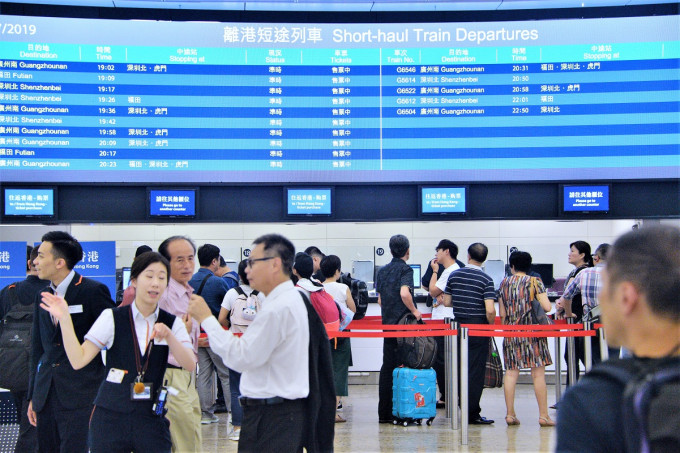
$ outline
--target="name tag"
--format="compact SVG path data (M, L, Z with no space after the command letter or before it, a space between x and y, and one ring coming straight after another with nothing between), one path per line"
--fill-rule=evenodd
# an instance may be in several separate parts
M69 312L70 314L74 314L83 313L83 306L81 305L69 305Z
M127 372L126 370L117 369L115 368L111 368L107 376L106 381L108 382L115 383L119 384L122 383L124 377Z

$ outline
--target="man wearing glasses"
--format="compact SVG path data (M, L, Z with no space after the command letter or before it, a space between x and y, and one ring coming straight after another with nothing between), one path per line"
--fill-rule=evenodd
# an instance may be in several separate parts
M202 299L193 297L188 311L201 325L209 337L211 349L220 356L228 367L242 373L240 385L240 402L244 410L244 415L238 451L301 451L303 446L309 451L332 450L334 430L335 402L329 344L320 320L309 303L307 305L290 280L295 252L293 244L283 236L272 234L258 238L247 262L246 273L251 287L266 295L258 315L241 338L223 329Z

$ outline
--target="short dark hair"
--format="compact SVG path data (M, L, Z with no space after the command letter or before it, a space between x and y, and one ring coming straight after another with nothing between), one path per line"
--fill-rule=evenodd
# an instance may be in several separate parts
M131 266L130 273L130 279L135 279L149 266L154 263L159 262L165 266L167 273L167 278L170 279L170 265L167 259L157 252L149 251L141 254L135 258Z
M263 244L264 251L272 251L282 260L282 269L285 275L292 276L293 261L295 254L295 248L291 241L279 234L267 234L257 238L253 243L255 245Z
M326 256L318 247L314 246L308 246L303 252L313 257L315 256L320 258L324 258Z
M152 251L152 248L150 246L146 245L140 245L136 250L135 254L135 258L140 255L149 251Z
M242 260L238 265L237 272L241 280L244 284L249 285L249 281L247 277L246 270L247 264L247 260Z
M335 255L328 255L321 260L320 265L320 269L323 274L325 278L329 278L333 277L338 270L341 270L341 261L339 257Z
M65 260L68 269L72 270L79 261L82 260L83 255L83 251L82 247L76 239L68 233L63 231L52 231L43 235L42 242L50 242L52 245L52 255L56 258L61 258Z
M436 250L447 250L449 251L449 255L454 259L456 259L459 251L458 246L453 242L447 239L442 239L439 243L436 248Z
M531 255L527 252L521 251L516 251L511 254L509 258L509 265L515 269L516 271L528 273L530 271L532 263L532 259Z
M209 266L214 259L220 259L220 248L212 244L206 243L199 247L197 254L200 267L201 266Z
M600 260L604 261L607 259L611 246L611 245L607 243L603 243L598 246L595 251L595 255L597 255L600 259Z
M670 318L675 322L680 322L680 305L677 298L680 290L680 229L669 225L655 225L643 227L625 234L616 240L611 249L607 261L607 268L610 284L614 284L625 281L633 283L644 296L652 312L659 316Z
M295 255L294 265L293 266L300 278L304 278L309 279L312 275L314 271L313 266L314 268L312 257L306 253L300 252Z
M196 253L196 247L193 241L189 237L180 235L176 235L168 238L163 241L158 248L158 252L169 261L172 261L168 251L168 248L171 243L178 240L184 240L188 241L191 245L193 249L194 253Z
M584 254L584 259L588 267L594 266L590 244L584 241L581 240L570 243L570 248L575 247L579 253Z
M26 254L26 259L27 271L30 271L31 269L31 264L28 262L31 261L32 263L31 255L33 251L34 247L27 245Z
M409 241L407 237L401 234L397 234L392 236L389 241L389 245L390 251L393 257L397 258L401 258L405 256L410 247Z
M472 244L468 248L468 253L470 256L470 258L478 262L482 263L487 260L488 252L488 247L481 243L477 242Z
M29 260L31 261L31 265L36 258L37 258L39 250L39 247L37 246L35 247L33 247L29 255Z

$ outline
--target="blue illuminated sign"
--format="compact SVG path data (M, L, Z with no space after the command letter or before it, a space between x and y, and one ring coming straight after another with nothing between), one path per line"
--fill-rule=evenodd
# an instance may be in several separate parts
M589 185L587 186L563 186L563 210L566 212L605 212L609 211L609 185Z
M332 211L331 202L331 189L287 189L287 211L288 215L331 215Z
M74 270L84 276L92 278L104 284L109 288L112 298L115 298L116 290L116 270L115 241L87 241L79 243L83 249L83 255L82 260L75 265Z
M149 212L151 216L196 216L196 190L149 190Z
M19 216L54 216L54 189L13 189L7 188L5 191L5 210L4 214L8 216L12 215Z
M421 191L421 212L424 214L430 214L453 213L464 214L466 211L466 187L423 187Z

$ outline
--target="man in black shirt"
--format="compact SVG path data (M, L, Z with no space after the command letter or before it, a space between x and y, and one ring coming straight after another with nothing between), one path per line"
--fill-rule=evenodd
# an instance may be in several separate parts
M37 275L37 271L33 261L38 256L38 247L27 246L27 279L7 285L0 293L0 319L4 319L6 314L17 304L32 307L38 293L49 285L49 281L40 279ZM15 448L16 452L35 452L37 444L35 427L31 425L28 419L28 402L26 398L28 385L28 376L26 376L25 385L9 389L14 399L17 410L17 419L20 425L19 437ZM24 364L12 364L18 367L24 366L28 370L28 362Z
M382 324L397 324L404 315L410 312L418 319L422 317L413 299L413 269L406 264L410 254L410 245L408 239L403 235L395 235L390 238L389 245L393 258L391 262L380 269L377 276L376 287L378 295L378 303L381 307ZM378 414L380 423L391 423L393 419L392 412L392 398L393 370L401 365L399 357L396 338L385 338L383 345L383 362L379 377L379 397Z
M680 367L680 306L678 299L680 288L680 229L666 225L644 227L625 234L614 243L607 259L607 265L602 274L602 289L599 295L599 304L608 342L611 346L623 346L632 352L634 357L597 365L575 385L568 388L559 406L557 441L557 452L614 452L627 451L626 440L640 442L639 434L624 430L624 418L633 417L630 411L623 411L624 384L611 379L599 372L598 368L634 366L652 373L662 364ZM677 433L678 422L677 399L670 398L664 401L668 406L660 419L645 421L643 430L664 429L672 433ZM646 440L651 442L651 451L678 451L679 444L668 437L655 445L656 439L647 432ZM643 407L641 415L647 415L643 403L636 403ZM634 451L644 451L636 444Z

